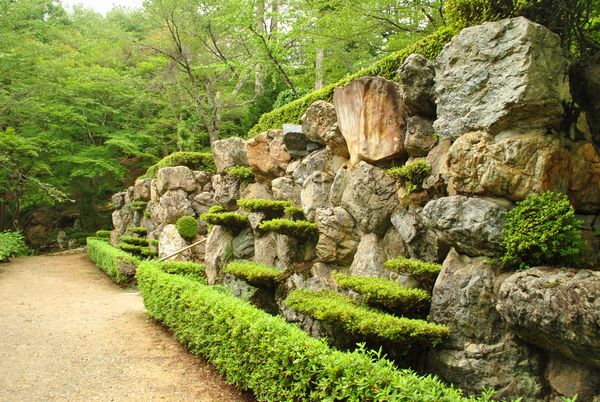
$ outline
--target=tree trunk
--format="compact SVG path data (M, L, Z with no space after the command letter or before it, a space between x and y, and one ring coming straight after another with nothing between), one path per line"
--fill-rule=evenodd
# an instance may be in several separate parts
M323 88L324 78L324 68L323 64L324 60L324 50L321 46L320 48L318 48L316 53L315 68L315 82L314 89L317 90Z
M266 28L264 19L265 5L265 0L256 0L255 11L256 31L265 34ZM260 60L255 63L255 95L258 96L264 91L264 86L261 61Z

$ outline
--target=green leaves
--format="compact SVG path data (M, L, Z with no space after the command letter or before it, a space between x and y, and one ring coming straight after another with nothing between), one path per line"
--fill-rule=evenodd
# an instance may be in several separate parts
M316 224L309 221L303 220L279 219L274 219L270 220L264 221L258 225L259 230L276 232L282 234L304 240L315 240L318 236L318 228Z
M6 261L10 257L25 255L29 254L31 250L29 248L26 244L22 234L20 232L10 231L0 232L0 262Z
M131 283L134 279L135 270L140 261L127 252L121 250L114 247L102 239L97 239L89 237L87 240L87 251L91 260L118 284L126 284Z
M389 169L385 172L406 188L407 195L416 190L421 190L423 182L431 173L432 169L424 158L422 159L417 159L407 163L403 166Z
M224 269L224 273L228 273L245 280L249 283L255 286L272 286L282 278L282 272L274 267L249 261L232 261Z
M400 273L408 275L419 281L425 288L432 289L438 275L441 270L442 266L439 264L403 257L398 257L393 259L387 260L384 264L387 269Z
M182 216L177 220L176 225L177 230L181 237L189 241L193 239L198 233L199 228L197 220L192 216Z

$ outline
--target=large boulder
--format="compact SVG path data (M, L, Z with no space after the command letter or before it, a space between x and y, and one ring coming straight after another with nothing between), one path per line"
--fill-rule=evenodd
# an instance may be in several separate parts
M151 197L151 184L153 179L149 178L145 179L139 178L135 181L134 188L134 200L138 200L149 201Z
M224 174L218 174L213 176L212 181L212 186L214 190L214 198L216 202L228 210L233 210L237 208L236 200L240 198L240 187L241 183L239 178Z
M320 171L328 174L333 175L347 162L347 159L334 154L330 149L321 149L312 153L302 160L293 171L292 176L296 183L302 185L306 179L317 171Z
M449 177L449 192L502 197L514 201L523 200L529 193L538 193L548 190L566 193L577 211L588 213L600 211L600 155L591 143L575 143L535 132L494 137L482 131L477 131L464 134L453 143L448 152L447 162Z
M272 192L275 199L280 200L289 200L293 202L297 205L301 203L300 194L302 187L301 185L296 184L294 180L290 177L279 177L281 178L274 179L271 183Z
M159 169L157 175L156 184L159 196L162 196L166 191L177 190L181 189L186 192L193 192L197 186L191 170L185 166L176 166L174 167L167 167Z
M568 398L572 398L577 394L577 400L588 401L596 401L600 400L600 368L589 366L570 360L559 354L549 354L546 376L550 386L559 394Z
M218 204L214 197L214 194L209 192L202 192L197 194L192 198L191 203L193 209L198 216L207 212L213 206Z
M214 156L214 160L218 174L222 172L227 168L235 166L248 166L248 161L245 148L245 142L242 138L236 137L232 137L215 141L211 145L212 152Z
M383 235L391 225L390 218L392 212L398 203L396 194L397 188L395 181L387 175L383 169L376 167L364 162L360 162L349 174L346 188L342 196L341 206L350 213L358 224L359 228L365 233L376 233Z
M320 143L312 141L304 134L301 125L289 124L283 124L283 140L287 150L293 158L301 158L307 155L311 152L322 147Z
M393 277L400 278L385 268L384 264L387 260L403 254L404 250L404 245L400 242L391 242L392 238L385 238L390 235L382 236L371 233L363 236L360 240L354 258L348 272L352 275L374 277L382 277L390 279ZM388 233L393 236L393 231Z
M317 209L328 206L330 190L334 177L324 172L316 171L305 180L300 195L302 209L307 219L313 220Z
M221 226L214 226L209 235L206 242L205 265L205 271L209 284L215 284L220 278L222 274L221 272L222 268L226 265L233 256L233 245L234 235L228 230Z
M332 184L330 192L330 196L329 201L331 206L340 206L342 201L343 193L345 192L347 185L349 174L347 166L342 166L335 174Z
M493 135L508 129L559 128L564 114L563 104L569 103L570 97L568 80L567 61L558 36L547 29L522 17L484 24L464 29L444 49L436 60L435 93L437 104L437 119L433 125L440 137L454 139L466 132L484 129Z
M122 208L125 204L125 200L126 192L120 192L113 194L111 197L111 201L115 210Z
M562 354L573 360L598 367L600 366L600 272L584 270L556 268L532 268L512 275L502 282L496 307L501 316L521 338L539 347Z
M245 145L249 165L258 181L271 181L275 178L284 176L286 171L287 166L292 159L284 143L282 130L269 130L247 141Z
M427 227L436 231L441 240L454 247L460 252L471 256L492 255L502 250L500 242L500 234L505 222L506 209L491 201L480 198L460 196L450 196L429 201L425 206L422 211Z
M406 107L400 95L400 88L398 84L380 77L363 77L354 80L344 87L336 88L333 99L338 118L339 128L346 141L350 157L350 164L354 165L360 161L376 162L405 156L404 143L404 135L406 124Z
M339 206L334 208L320 208L316 210L315 221L318 226L319 232L319 238L316 249L317 258L323 262L343 265L347 265L351 263L357 248L360 241L360 234L355 221L349 213Z
M274 197L269 184L261 182L254 182L256 183L251 183L246 186L241 192L241 198L262 199L267 199L272 200Z
M310 140L324 144L335 154L349 159L349 154L347 144L338 127L337 116L334 105L321 100L317 100L306 111L301 118L302 125L304 133Z
M166 224L176 223L179 218L185 215L194 215L195 213L191 203L188 198L188 194L182 189L178 189L165 192L161 197L158 204L153 209L153 214L156 213L159 222Z
M415 54L411 54L406 59L398 70L398 76L401 95L411 115L421 114L427 116L435 116L436 108L433 93L435 70L434 64L422 55Z
M182 238L174 224L166 224L164 227L159 237L158 256L160 258L166 257L182 249L189 244ZM192 250L187 250L169 259L171 261L190 261L192 254Z
M431 149L436 145L438 138L434 131L431 120L418 116L413 116L408 119L405 137L404 146L409 156L415 157L426 156Z

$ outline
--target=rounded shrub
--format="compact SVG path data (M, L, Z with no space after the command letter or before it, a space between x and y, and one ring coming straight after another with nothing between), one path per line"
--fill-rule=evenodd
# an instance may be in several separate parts
M183 216L176 221L176 227L181 237L187 240L192 240L198 233L198 222L194 217L190 216Z
M576 263L581 250L581 230L582 222L575 217L575 212L567 197L563 194L551 192L546 192L542 194L531 194L525 200L518 203L515 208L508 212L506 222L501 234L501 242L505 252L499 259L505 268L520 269L525 269L532 266L549 265L563 266Z

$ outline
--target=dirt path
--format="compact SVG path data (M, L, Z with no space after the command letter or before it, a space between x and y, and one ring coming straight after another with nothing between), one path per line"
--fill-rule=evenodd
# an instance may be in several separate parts
M213 368L188 353L162 328L147 318L141 298L136 290L118 288L82 253L73 255L49 256L18 258L7 264L0 264L0 401L143 401L156 400L179 401L251 401L251 397L242 395L234 388L227 385Z

